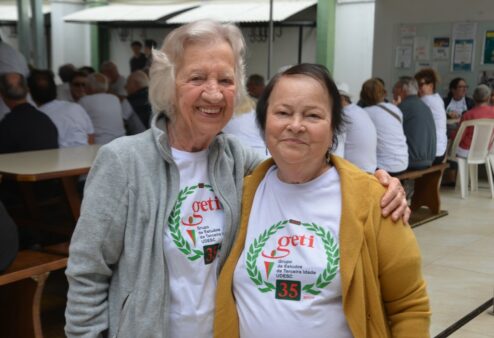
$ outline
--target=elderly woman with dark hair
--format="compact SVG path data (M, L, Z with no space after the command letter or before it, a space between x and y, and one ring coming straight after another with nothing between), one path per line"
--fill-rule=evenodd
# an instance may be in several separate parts
M412 337L423 338L429 336L430 311L425 283L421 274L421 263L418 245L410 226L394 225L380 214L379 200L384 188L375 179L343 159L331 154L342 119L339 93L327 70L320 65L302 64L293 67L274 77L266 88L257 105L257 118L273 158L264 162L249 176L245 178L240 229L237 239L219 277L215 321L215 338L328 337Z
M110 337L211 337L213 333L214 300L218 275L236 237L240 214L243 178L260 162L260 158L232 138L221 133L243 95L245 44L240 30L236 26L205 20L178 27L167 36L160 51L154 54L150 75L150 100L155 113L150 130L134 136L120 138L101 148L88 177L80 217L72 239L67 270L69 289L66 313L66 332L69 337L99 337L107 330ZM393 210L393 218L409 217L401 186L393 180L383 204L385 214Z
M447 114L449 118L460 118L462 114L466 111L471 109L475 104L473 100L469 97L467 95L468 86L464 78L458 77L451 80L449 84L447 97L443 98L444 104Z

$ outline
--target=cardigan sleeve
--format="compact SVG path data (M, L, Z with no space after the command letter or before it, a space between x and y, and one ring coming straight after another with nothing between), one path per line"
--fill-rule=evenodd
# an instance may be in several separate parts
M393 337L421 338L429 337L430 314L429 302L425 282L422 276L420 251L414 234L411 228L401 222L393 223L390 218L383 218L379 216L381 220L377 233L378 267L378 272L383 304Z

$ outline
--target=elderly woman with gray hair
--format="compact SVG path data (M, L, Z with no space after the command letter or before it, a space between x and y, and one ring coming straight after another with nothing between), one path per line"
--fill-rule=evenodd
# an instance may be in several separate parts
M239 222L243 179L260 161L259 157L232 138L221 133L243 94L245 44L240 30L233 25L207 21L198 21L175 29L166 38L160 51L154 53L150 74L150 99L155 113L150 130L135 136L121 138L101 148L88 177L80 217L71 242L67 274L69 286L65 331L69 337L100 337L106 332L112 337L212 337L214 305L217 277L232 246ZM400 185L385 173L380 182L390 182L387 194L383 198L383 214L392 214L394 219L409 215Z

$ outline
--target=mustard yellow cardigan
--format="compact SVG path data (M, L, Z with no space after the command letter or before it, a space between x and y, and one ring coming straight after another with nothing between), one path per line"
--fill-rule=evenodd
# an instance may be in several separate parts
M363 172L343 159L333 156L331 160L340 175L342 196L342 209L340 229L340 272L341 276L343 309L348 324L355 338L415 337L420 338L429 338L430 312L426 286L421 273L421 261L419 249L412 229L401 222L393 223L390 219L381 217L380 199L384 192L384 188L374 177ZM249 216L256 190L267 171L275 163L270 159L260 164L251 175L245 178L241 222L237 239L221 272L218 280L214 326L214 338L232 338L239 337L239 322L232 287L234 269L244 247Z

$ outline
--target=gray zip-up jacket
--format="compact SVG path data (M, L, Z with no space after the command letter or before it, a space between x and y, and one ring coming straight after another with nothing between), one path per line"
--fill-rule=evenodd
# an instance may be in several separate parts
M153 120L151 129L139 135L120 138L104 146L100 149L87 179L80 217L73 235L70 247L70 254L66 273L69 283L65 330L68 337L102 337L106 330L109 337L156 338L166 337L166 327L170 303L168 271L163 249L164 228L179 192L179 173L167 141L165 116L159 116ZM239 221L243 179L261 160L255 153L241 146L239 142L220 133L209 147L208 167L210 182L223 206L225 215L224 234L218 270L222 267L236 234Z

